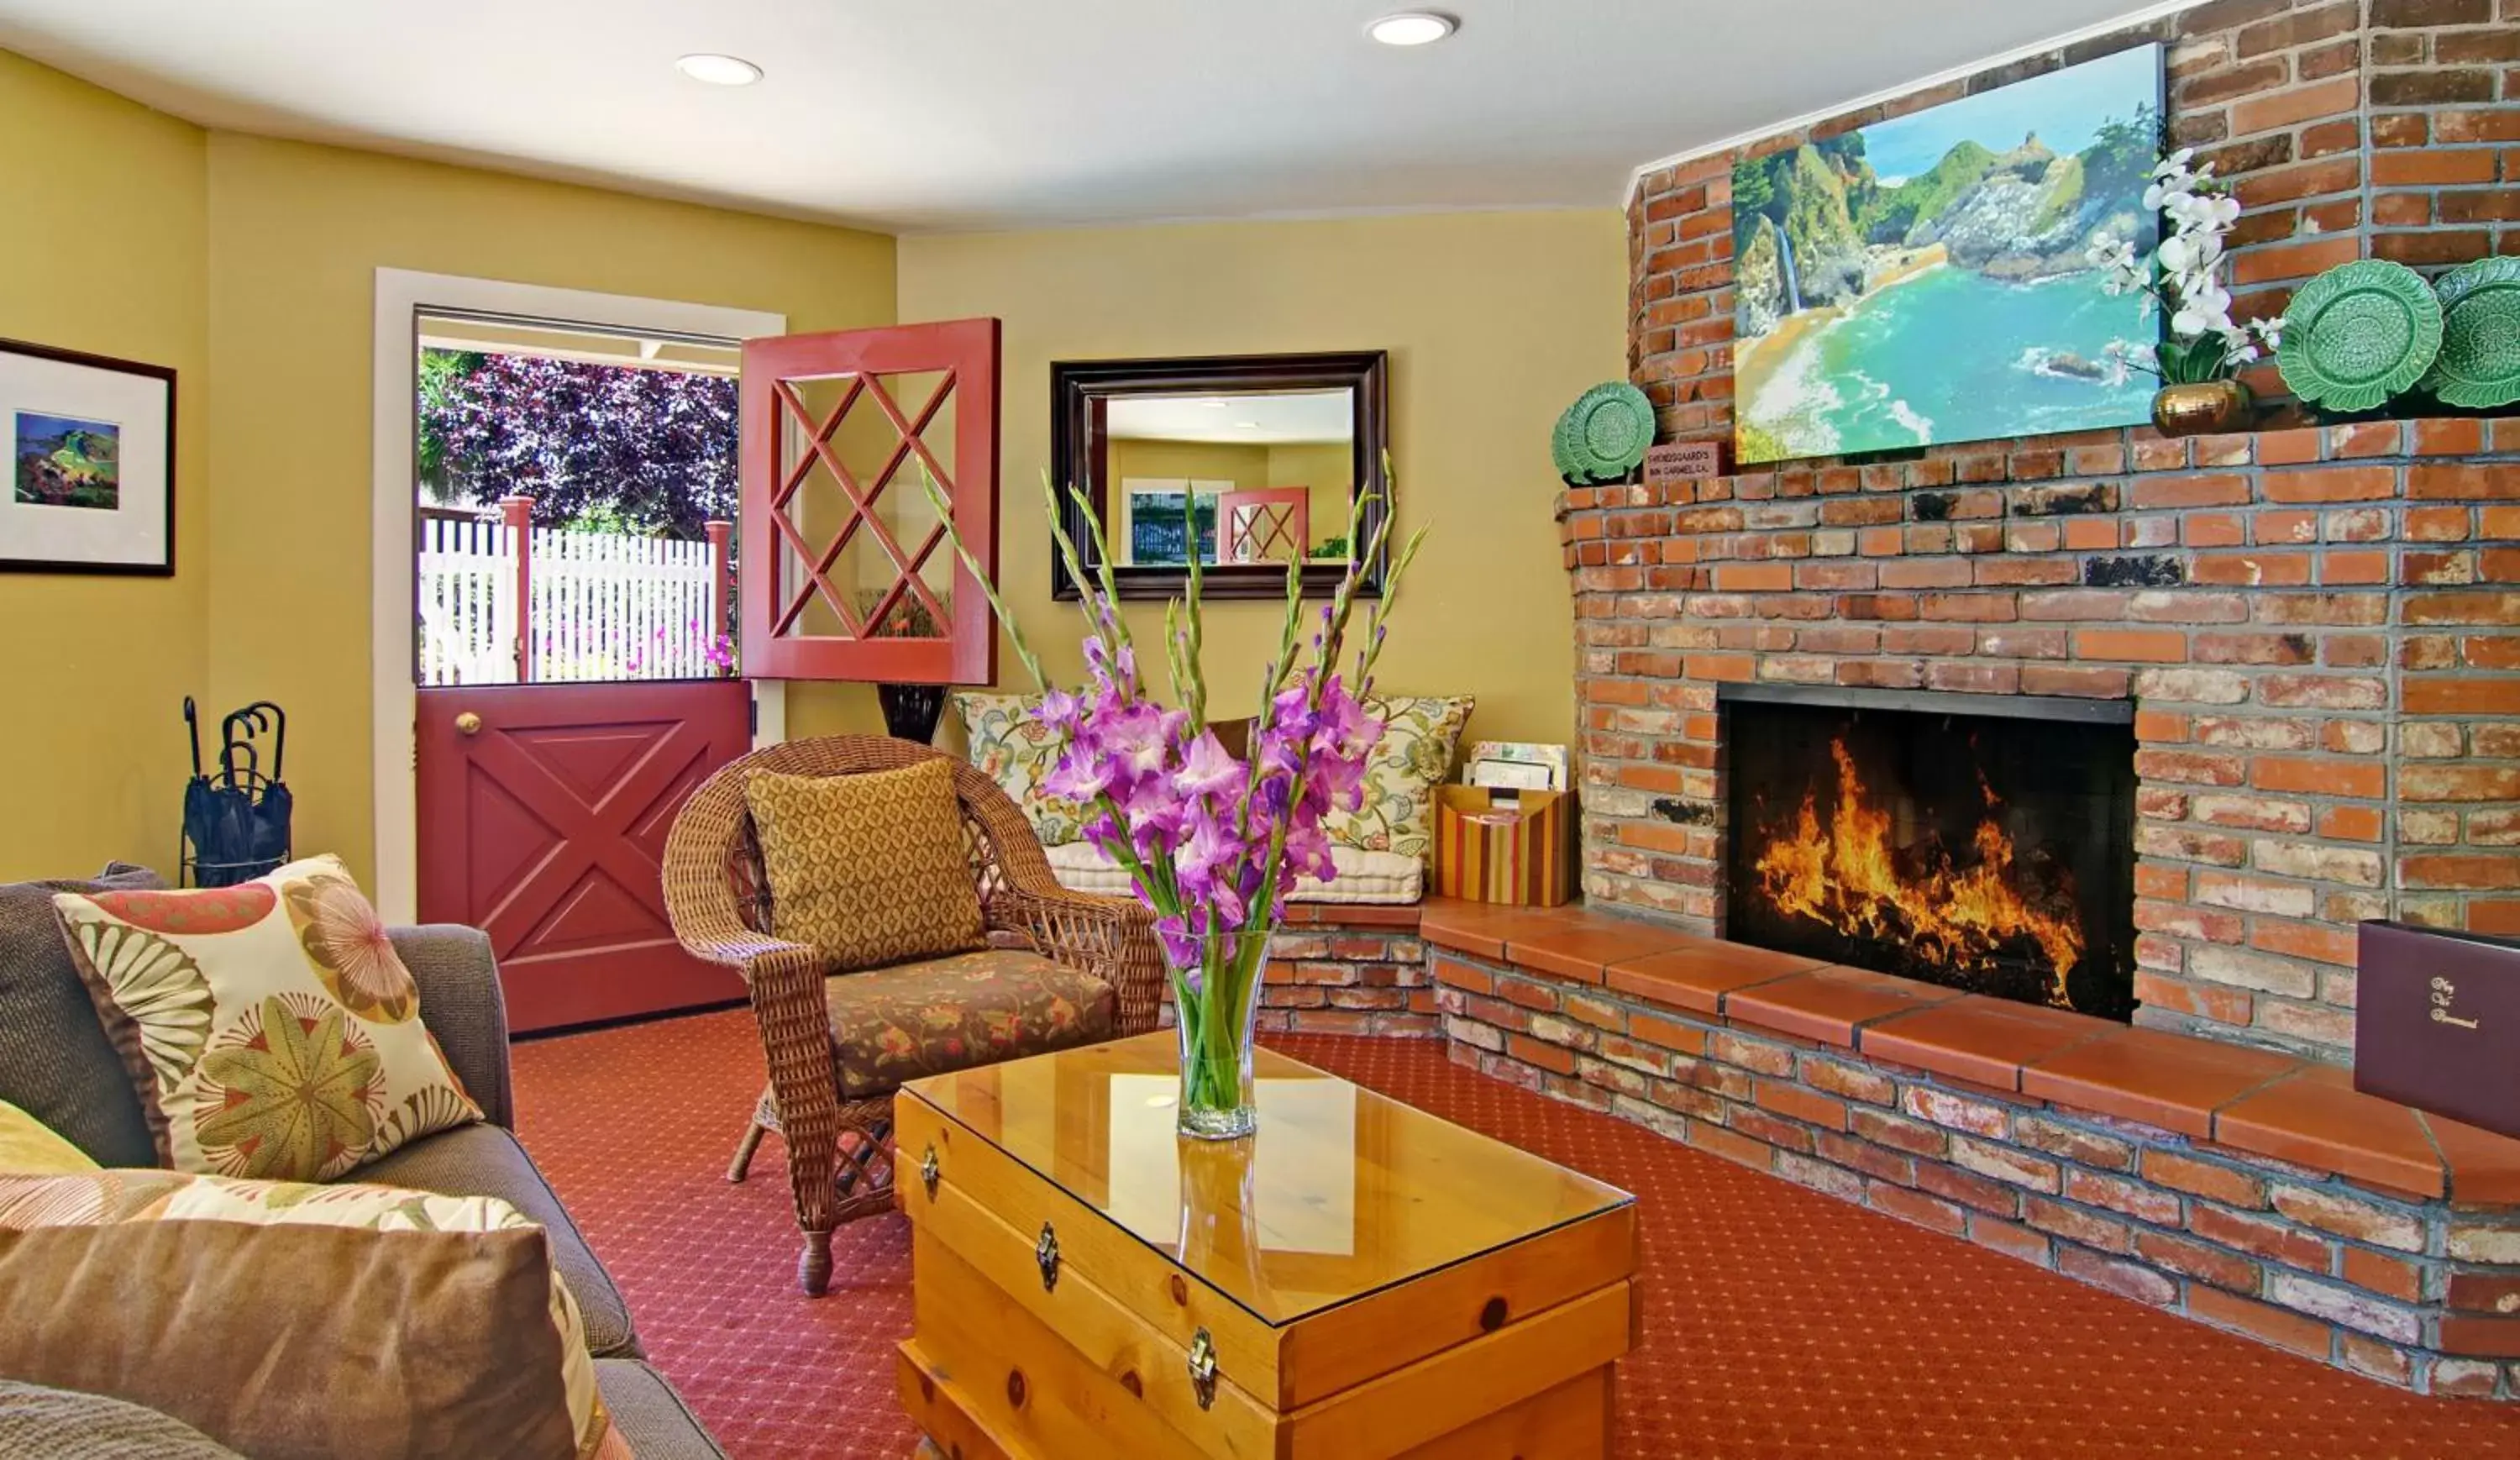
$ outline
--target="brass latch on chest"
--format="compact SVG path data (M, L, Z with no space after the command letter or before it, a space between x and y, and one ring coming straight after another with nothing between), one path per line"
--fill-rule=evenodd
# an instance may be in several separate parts
M1045 1220L1036 1245L1035 1255L1045 1292L1055 1291L1059 1273L1060 1255L1058 1243L1053 1225Z
M1218 1367L1215 1348L1210 1332L1202 1326L1196 1330L1188 1356L1188 1368L1199 1408L1204 1411L1210 1408L1214 1400L1217 1387Z

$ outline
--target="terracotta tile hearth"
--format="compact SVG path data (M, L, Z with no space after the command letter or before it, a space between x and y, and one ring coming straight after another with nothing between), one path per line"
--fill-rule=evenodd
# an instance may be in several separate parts
M1993 1248L2134 1299L2428 1393L2520 1398L2520 1143L2355 1091L2345 1071L2298 1057L2004 1001L1685 935L1577 907L1535 913L1437 903L1422 919L1451 1058L1519 1086L1613 1114L1730 1161ZM1605 950L1676 936L1680 944L1593 969Z
M1708 935L1726 935L1734 786L1726 727L1740 686L1766 697L1934 694L1958 715L1972 702L2063 716L2070 706L2111 701L2132 721L2132 880L2102 917L2124 921L2137 1024L2338 1062L2353 1043L2355 924L2378 916L2489 933L2520 928L2520 421L2383 422L2170 441L2147 430L1946 447L1874 464L1796 463L1707 479L1569 488L1560 529L1577 609L1585 897ZM2093 1049L2066 1068L2102 1099L2112 1055ZM2206 1080L2189 1104L2233 1088Z

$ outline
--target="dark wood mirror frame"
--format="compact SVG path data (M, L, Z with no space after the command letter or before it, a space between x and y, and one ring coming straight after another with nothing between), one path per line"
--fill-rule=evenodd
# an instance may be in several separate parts
M1057 362L1052 365L1052 473L1062 493L1061 524L1094 571L1093 522L1109 523L1108 440L1097 429L1101 403L1119 396L1187 393L1227 394L1346 389L1352 392L1355 490L1370 494L1364 518L1350 550L1372 540L1390 508L1390 486L1384 472L1388 420L1386 352L1376 351ZM1210 565L1202 570L1202 594L1208 600L1282 600L1285 590L1284 564ZM1111 570L1122 600L1163 600L1187 592L1186 568L1126 566ZM1302 570L1307 598L1331 595L1346 570L1342 563L1307 563ZM1387 541L1365 568L1359 596L1378 597L1389 566ZM1053 556L1053 598L1073 602L1079 595L1062 563ZM1064 497L1069 483L1082 488L1091 509Z

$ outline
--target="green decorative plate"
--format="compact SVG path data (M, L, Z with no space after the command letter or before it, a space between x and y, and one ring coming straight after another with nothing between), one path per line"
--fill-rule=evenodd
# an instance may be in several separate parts
M2278 364L2287 386L2304 400L2341 414L2369 410L2415 385L2432 366L2442 345L2444 313L2441 301L2419 274L2391 260L2365 259L2337 266L2313 280L2296 295L2286 314Z
M2488 410L2520 401L2520 257L2496 255L2450 270L2435 281L2435 290L2445 311L2440 354L2420 384L2444 403Z
M1554 459L1562 476L1570 480L1610 481L1624 478L1642 462L1653 437L1654 420L1650 402L1641 389L1625 382L1611 382L1590 388L1560 417L1552 442Z
M1552 428L1552 461L1561 479L1570 484L1583 485L1588 479L1582 465L1571 452L1571 427L1576 418L1576 406L1570 405L1557 419Z

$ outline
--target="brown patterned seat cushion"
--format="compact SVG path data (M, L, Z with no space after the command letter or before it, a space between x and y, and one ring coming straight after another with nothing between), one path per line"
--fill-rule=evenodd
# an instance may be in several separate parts
M974 949L984 943L983 916L967 844L952 762L941 757L896 770L830 776L793 776L759 770L744 778L743 792L772 892L772 931L778 937L820 948L839 970L875 969Z
M843 1098L865 1099L887 1093L907 1080L1110 1039L1115 1033L1116 1000L1112 988L1100 980L1028 951L991 949L828 979L825 991L836 1047L835 1061Z

